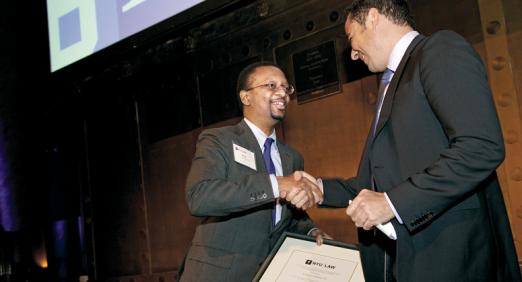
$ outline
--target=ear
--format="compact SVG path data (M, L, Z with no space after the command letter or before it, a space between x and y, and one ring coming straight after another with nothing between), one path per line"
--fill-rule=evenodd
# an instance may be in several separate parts
M379 19L379 11L375 8L370 8L370 9L366 18L366 21L367 27L374 29L377 24Z
M243 105L247 106L250 105L250 95L248 91L242 90L241 89L239 96L240 94L240 99Z

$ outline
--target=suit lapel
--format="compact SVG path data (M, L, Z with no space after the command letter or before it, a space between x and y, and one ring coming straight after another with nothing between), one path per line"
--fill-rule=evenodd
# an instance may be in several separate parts
M407 49L398 67L393 76L388 88L384 99L376 129L375 135L373 141L389 118L391 112L392 104L398 86L403 74L405 68L412 52L416 47L425 37L422 35L418 35L412 42Z
M289 151L286 146L278 140L277 143L277 147L280 154L281 161L282 163L283 175L287 175L292 173L294 171L293 166L293 160L289 153Z
M250 150L251 150L255 153L256 170L260 172L267 172L264 162L261 149L259 145L255 136L244 120L237 124L235 132L237 139L233 141L238 143L236 144Z

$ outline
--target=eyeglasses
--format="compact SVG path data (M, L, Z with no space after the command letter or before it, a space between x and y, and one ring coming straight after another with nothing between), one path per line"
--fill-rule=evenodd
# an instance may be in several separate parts
M277 84L273 82L268 82L270 83L267 83L256 86L246 89L245 90L245 91L249 91L256 88L262 87L267 89L273 92L277 91L279 88L280 86L286 94L290 96L291 95L295 92L295 90L294 86L290 84L288 85L283 85L277 86Z

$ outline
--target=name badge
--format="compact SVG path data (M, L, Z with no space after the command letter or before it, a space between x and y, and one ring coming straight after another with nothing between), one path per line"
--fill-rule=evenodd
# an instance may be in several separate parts
M248 167L254 170L258 170L256 168L255 156L254 152L235 144L233 144L234 160L239 163Z

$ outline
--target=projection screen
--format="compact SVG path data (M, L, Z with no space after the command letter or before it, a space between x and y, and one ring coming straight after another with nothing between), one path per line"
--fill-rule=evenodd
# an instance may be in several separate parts
M51 73L90 55L106 47L194 6L206 0L73 0L47 0L48 31L50 48Z

